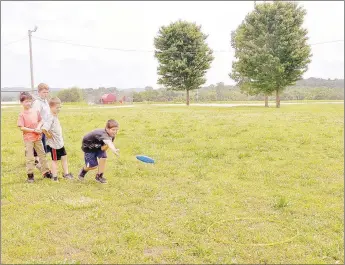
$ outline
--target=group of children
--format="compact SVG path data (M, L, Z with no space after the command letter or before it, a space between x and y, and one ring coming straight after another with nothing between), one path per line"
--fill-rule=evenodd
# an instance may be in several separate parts
M20 95L20 102L23 106L23 110L19 115L17 125L23 133L26 160L27 180L30 183L34 182L34 171L35 167L39 168L44 178L52 179L54 181L58 181L58 161L61 160L63 171L63 177L67 179L74 179L73 175L69 172L67 158L67 152L65 150L61 124L58 118L58 114L61 108L61 100L57 97L53 97L48 102L49 88L46 84L42 83L38 85L38 98L33 101L32 94L23 91ZM119 129L119 125L117 121L111 119L107 121L105 129L97 129L92 131L84 136L82 142L82 149L84 153L85 166L81 170L78 176L79 180L84 180L86 173L91 170L99 168L95 180L101 183L106 183L104 176L105 164L107 156L106 152L109 148L114 154L119 155L119 149L116 148L113 143L117 134ZM45 154L50 152L52 161L50 168Z

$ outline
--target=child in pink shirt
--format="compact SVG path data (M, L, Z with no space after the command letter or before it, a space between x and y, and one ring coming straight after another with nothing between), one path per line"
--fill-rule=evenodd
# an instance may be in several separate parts
M26 150L26 166L28 178L28 182L30 183L34 182L34 171L35 167L34 148L37 153L41 163L41 170L43 177L48 178L52 178L52 175L49 169L47 160L43 145L41 139L42 131L39 129L42 125L42 119L38 111L36 111L31 108L32 100L32 96L27 92L22 92L20 95L20 101L24 109L19 115L17 124L23 133L23 137Z

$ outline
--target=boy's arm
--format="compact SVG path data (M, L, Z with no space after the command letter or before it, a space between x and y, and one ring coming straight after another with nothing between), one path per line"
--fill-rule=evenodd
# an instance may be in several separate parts
M23 127L19 127L21 131L26 132L33 132L40 133L40 131L36 129L33 129L22 126Z
M103 140L103 141L111 150L115 155L119 156L119 149L116 148L111 140Z
M49 114L47 121L43 122L43 120L39 123L43 123L42 124L40 128L42 127L42 131L48 138L52 138L52 136L50 132L49 131L50 127L51 128L53 121L53 117L50 115Z

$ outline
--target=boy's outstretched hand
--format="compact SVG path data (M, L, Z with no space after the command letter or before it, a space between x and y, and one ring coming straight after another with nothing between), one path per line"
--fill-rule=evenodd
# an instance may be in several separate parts
M119 156L119 152L120 150L116 148L111 140L104 140L102 141L106 144L103 148L103 146L100 148L104 151L108 149L109 147L113 153L118 156Z

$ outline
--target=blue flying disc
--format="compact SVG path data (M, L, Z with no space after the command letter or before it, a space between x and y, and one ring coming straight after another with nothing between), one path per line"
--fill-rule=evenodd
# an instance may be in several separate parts
M154 159L150 158L151 157L141 155L137 155L136 158L141 161L145 163L154 163Z

